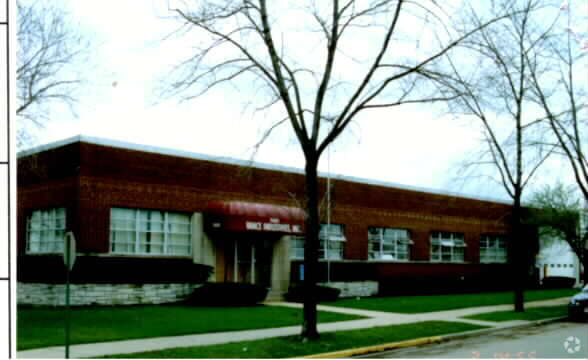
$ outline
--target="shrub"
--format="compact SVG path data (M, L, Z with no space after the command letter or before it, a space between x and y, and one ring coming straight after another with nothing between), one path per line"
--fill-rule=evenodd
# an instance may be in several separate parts
M303 302L307 296L311 296L315 298L317 302L324 302L333 301L337 300L340 294L341 290L337 288L332 287L315 285L310 292L310 294L308 294L305 287L301 284L292 284L285 296L285 300L293 302Z
M220 283L206 283L192 292L185 301L187 304L205 306L251 306L263 301L266 297L268 292L268 288L258 285L246 283L226 282Z
M78 256L70 276L71 283L80 284L94 283L105 284L139 284L152 283L156 284L169 283L179 283L200 284L205 283L213 272L213 267L207 265L194 263L191 258L146 258L85 256ZM63 283L65 276L65 269L62 257L53 255L43 256L23 256L17 258L17 272L19 281L30 283ZM44 269L39 271L33 269Z
M549 289L568 288L572 288L576 281L575 278L554 276L552 277L548 277L544 278L542 283L543 287Z

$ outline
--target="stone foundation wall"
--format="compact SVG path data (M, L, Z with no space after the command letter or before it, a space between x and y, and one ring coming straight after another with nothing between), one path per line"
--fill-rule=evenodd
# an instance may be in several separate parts
M189 295L198 284L181 284L176 283L172 284L70 284L70 305L122 305L145 304L156 304L174 302L182 299ZM17 298L18 304L29 305L65 306L65 284L17 283Z
M378 293L378 282L374 281L355 281L351 282L339 282L321 283L321 285L337 288L341 290L340 296L341 298L348 297L362 297L373 296Z

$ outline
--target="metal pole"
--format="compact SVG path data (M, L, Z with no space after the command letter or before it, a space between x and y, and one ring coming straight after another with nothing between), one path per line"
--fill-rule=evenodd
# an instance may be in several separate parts
M326 249L325 253L327 258L327 283L330 284L331 280L330 271L330 258L329 254L330 242L330 233L331 227L330 229L331 222L330 217L331 209L330 192L331 194L330 183L330 149L331 148L327 147L327 164L328 168L327 179L327 232Z
M253 243L251 243L251 283L255 285L255 247Z
M238 278L237 280L238 274L238 255L237 242L235 239L234 243L235 247L234 248L234 271L233 269L234 276L233 280L234 282L238 282Z
M71 256L71 236L66 236L66 250L66 287L65 292L66 312L65 316L66 320L65 325L65 358L69 360L70 334L70 278Z

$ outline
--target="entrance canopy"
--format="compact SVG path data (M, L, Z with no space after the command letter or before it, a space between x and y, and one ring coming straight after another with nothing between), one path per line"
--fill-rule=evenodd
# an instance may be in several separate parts
M230 201L226 202L209 202L206 212L207 223L210 228L216 230L245 231L278 232L285 233L301 234L304 222L304 211L299 208L267 204L237 201Z

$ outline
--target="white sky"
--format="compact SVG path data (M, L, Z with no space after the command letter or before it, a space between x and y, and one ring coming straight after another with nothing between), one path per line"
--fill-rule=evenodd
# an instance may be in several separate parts
M80 134L222 156L249 159L252 147L260 137L259 119L254 119L247 113L243 113L241 104L245 99L231 98L221 91L216 91L189 102L180 104L173 100L155 103L157 82L187 49L177 47L175 43L160 43L160 39L173 28L173 23L157 17L166 9L152 5L166 2L118 0L114 1L70 1L69 6L72 16L92 38L94 46L90 63L91 80L81 93L75 119L65 112L52 115L53 120L38 133L38 143L45 143ZM474 184L461 176L457 164L478 149L480 134L465 122L439 116L427 106L421 105L368 112L339 139L330 148L330 171L334 173L416 186L462 192L469 195L508 199L500 186L484 181ZM288 126L262 146L254 160L302 168L304 164L302 153ZM322 158L319 170L328 171L326 154Z

